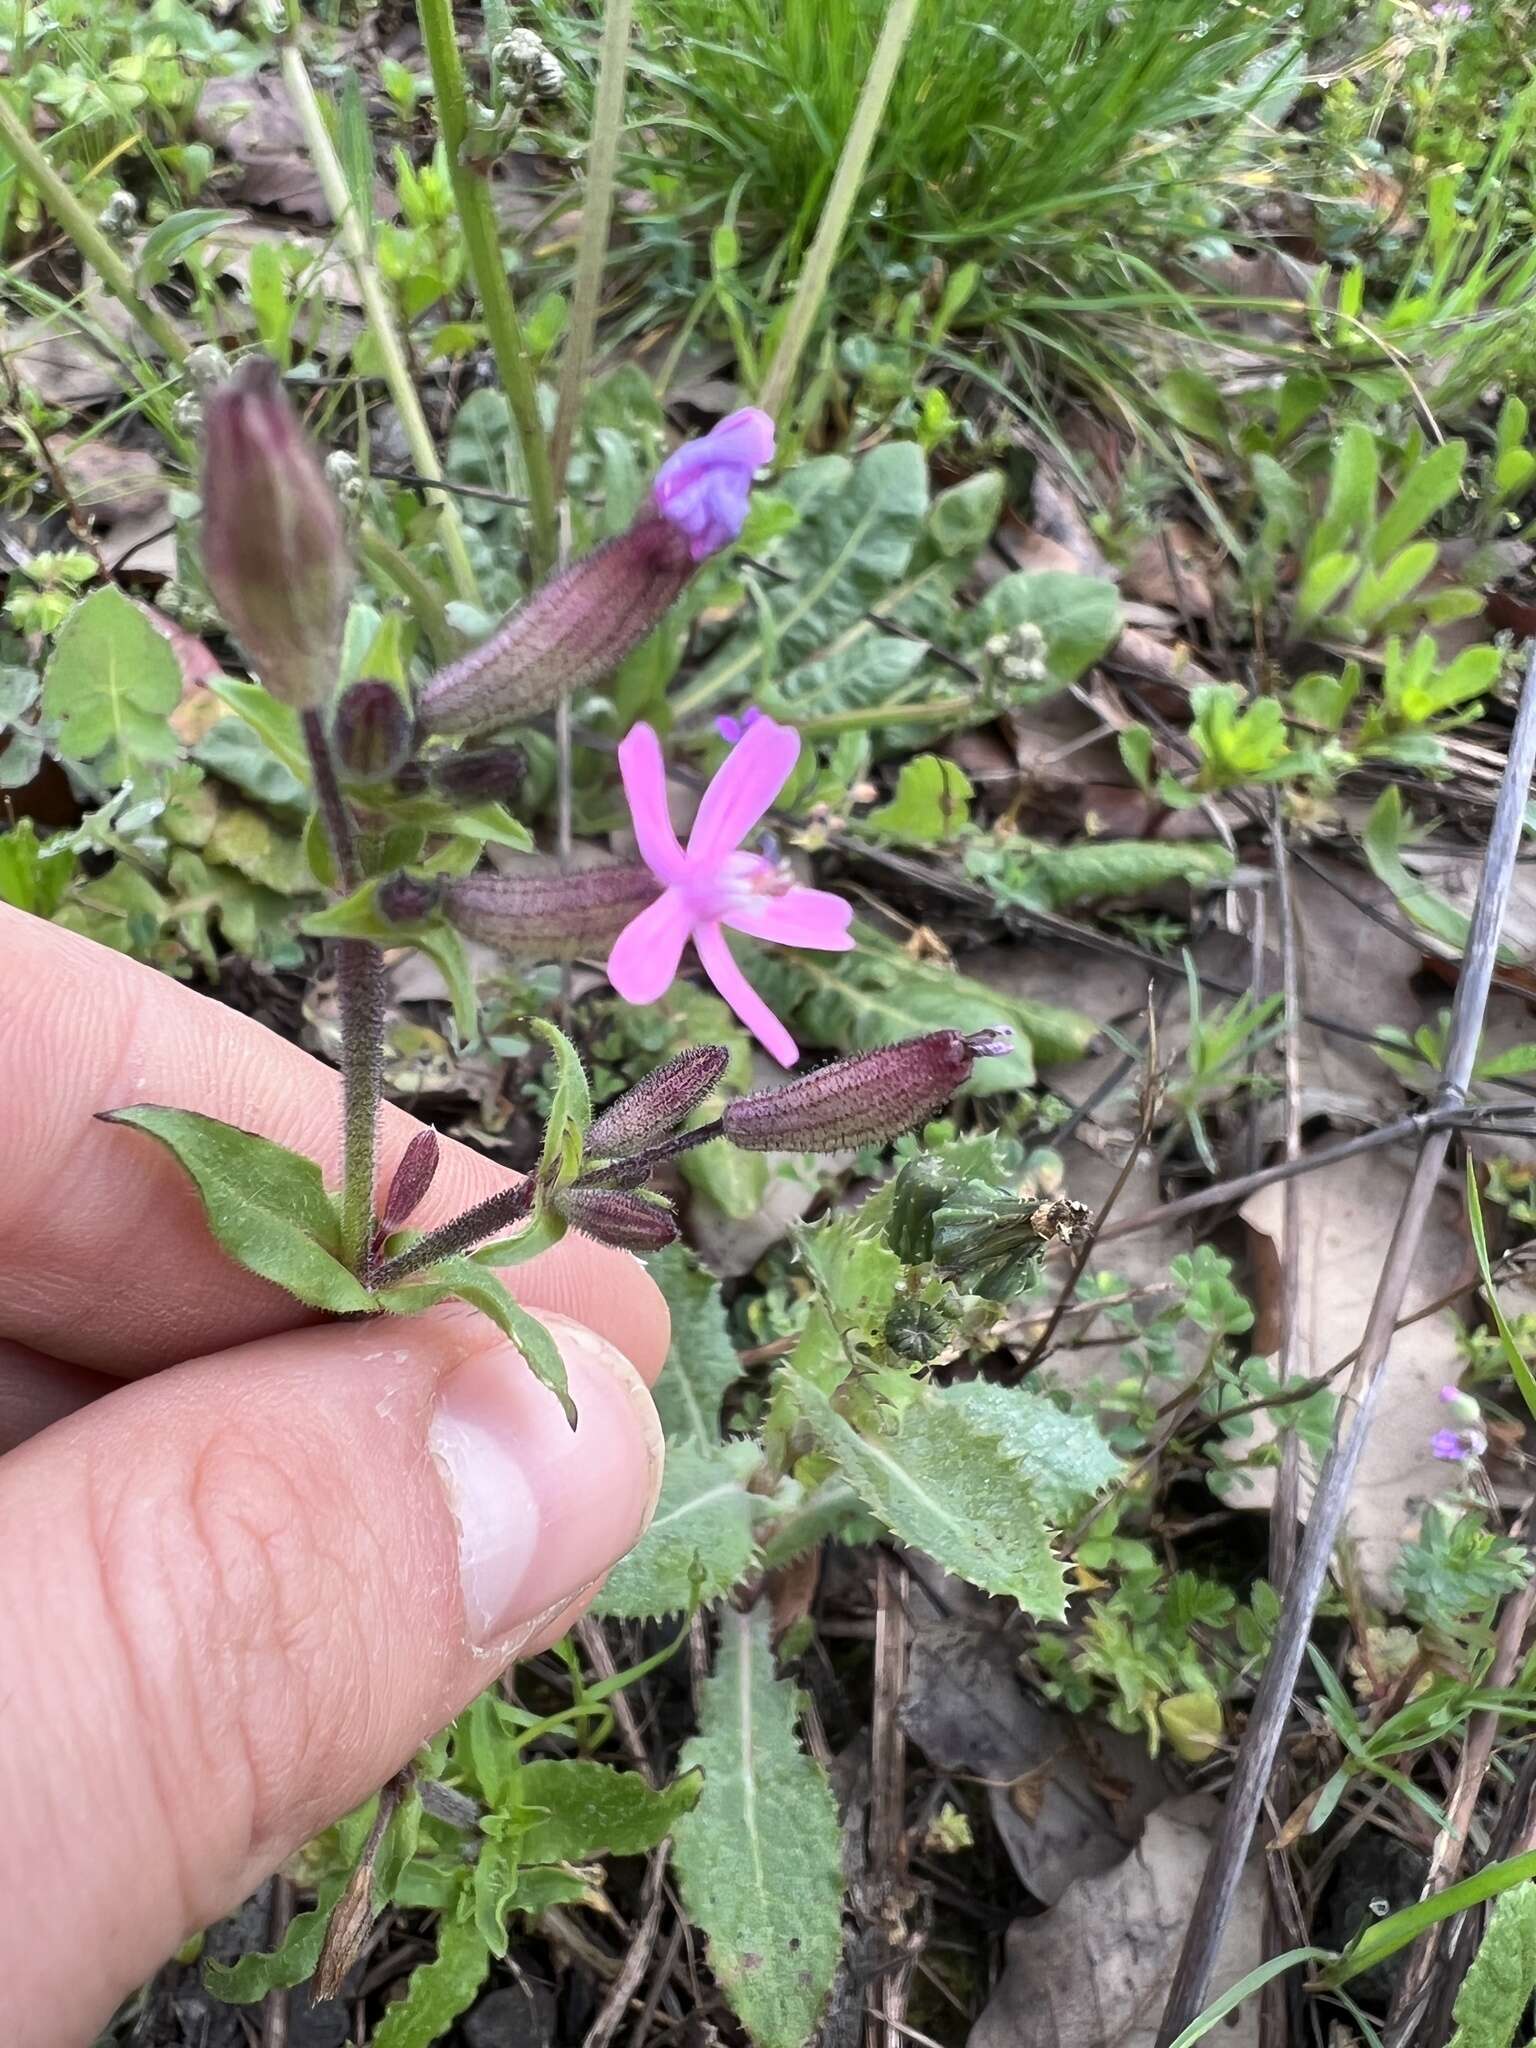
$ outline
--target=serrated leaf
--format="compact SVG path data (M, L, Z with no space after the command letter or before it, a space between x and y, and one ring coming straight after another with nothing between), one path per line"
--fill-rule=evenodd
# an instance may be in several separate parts
M1031 1616L1058 1620L1065 1611L1065 1579L1039 1497L1015 1458L995 1439L975 1436L963 1412L926 1392L902 1411L898 1433L875 1440L861 1435L803 1374L790 1374L792 1394L828 1452L863 1499L896 1536L986 1592L1011 1596Z
M593 1607L596 1613L627 1619L656 1619L714 1601L729 1592L744 1577L755 1559L754 1523L770 1504L747 1491L747 1483L763 1461L756 1445L744 1438L706 1448L686 1439L669 1447L657 1509L638 1545L612 1569Z
M1125 1474L1123 1462L1112 1452L1088 1414L1063 1412L1049 1399L1026 1389L973 1379L936 1390L932 1398L953 1411L977 1434L994 1438L1022 1471L1043 1513L1059 1524L1079 1514L1089 1500Z
M654 1397L668 1445L692 1442L707 1451L720 1443L720 1407L727 1388L741 1375L742 1367L730 1335L719 1284L682 1245L675 1245L651 1256L645 1263L667 1302L672 1325L667 1365L656 1387Z
M673 1831L678 1820L696 1806L704 1783L696 1771L686 1772L658 1791L638 1773L578 1759L540 1760L524 1766L518 1776L515 1793L521 1806L539 1814L519 1841L519 1857L528 1863L575 1863L602 1857L645 1854Z
M491 1951L474 1920L461 1921L444 1916L439 1923L437 1956L412 1972L404 1997L391 2004L371 2037L372 2048L429 2048L448 2032L454 2020L471 2006L490 1969Z
M955 837L968 824L972 784L958 764L930 753L912 757L902 764L894 797L859 821L859 829L894 844L924 846L943 843Z
M462 1299L489 1317L518 1350L533 1373L557 1398L573 1429L578 1418L569 1393L564 1361L547 1327L516 1300L492 1270L468 1255L441 1259L427 1273L378 1292L370 1302L391 1313L414 1314L448 1299Z
M336 1313L368 1312L372 1298L338 1258L340 1243L335 1211L316 1162L260 1136L195 1112L152 1105L138 1105L102 1114L101 1120L143 1131L165 1146L195 1182L214 1238L240 1264L288 1291L308 1306Z
M1008 1055L977 1062L964 1092L975 1095L1020 1093L1034 1085L1036 1061L1053 1066L1079 1058L1098 1033L1095 1021L1083 1013L1007 996L950 969L931 966L861 939L855 951L833 956L756 951L743 962L755 986L807 1041L843 1052L868 1049L939 1028L974 1030L1001 1023L1013 1027L1016 1045Z
M1509 2048L1536 1987L1536 1885L1528 1881L1506 1892L1496 1906L1453 2006L1456 2029L1449 2048Z
M208 1959L202 1968L205 1985L214 1997L228 2004L252 2004L264 1998L271 1989L290 1988L311 1978L318 1963L331 1917L345 1884L345 1874L337 1874L319 1887L315 1906L292 1917L276 1950L248 1953L230 1966Z
M45 717L59 726L58 747L66 759L81 762L101 760L107 774L123 779L135 764L175 759L180 745L168 719L182 698L181 668L169 643L138 606L114 587L103 586L78 602L61 627L43 678L42 707Z
M710 1967L734 2010L760 2048L804 2048L824 2007L842 1952L841 1834L835 1800L823 1772L796 1742L797 1688L775 1676L764 1607L747 1616L725 1609L715 1670L701 1691L700 1732L683 1747L682 1765L704 1771L704 1791L695 1810L676 1824L673 1856L685 1907L707 1938Z

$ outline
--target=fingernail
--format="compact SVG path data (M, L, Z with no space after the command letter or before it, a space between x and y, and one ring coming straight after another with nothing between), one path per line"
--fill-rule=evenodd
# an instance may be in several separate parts
M496 1345L465 1360L444 1383L428 1437L456 1525L467 1632L476 1643L489 1646L578 1595L630 1549L649 1524L660 1486L663 1444L654 1406L634 1367L613 1347L580 1325L545 1316L565 1363L579 1422L572 1431L557 1402L509 1345Z

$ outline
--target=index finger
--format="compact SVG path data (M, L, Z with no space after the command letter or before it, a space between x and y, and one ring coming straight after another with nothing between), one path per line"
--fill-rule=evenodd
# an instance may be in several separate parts
M96 1112L146 1101L193 1109L253 1131L318 1160L333 1186L339 1162L340 1081L335 1072L263 1026L115 952L23 913L0 906L0 1335L76 1364L128 1378L313 1320L301 1304L230 1260L211 1238L197 1195L171 1156L137 1132L95 1121ZM669 1338L666 1305L642 1266L629 1255L574 1235L508 1278L523 1303L582 1321L620 1349L648 1380L659 1371ZM431 1228L515 1178L471 1148L445 1138L435 1183L412 1223ZM385 1186L419 1122L388 1105L381 1115L379 1177Z

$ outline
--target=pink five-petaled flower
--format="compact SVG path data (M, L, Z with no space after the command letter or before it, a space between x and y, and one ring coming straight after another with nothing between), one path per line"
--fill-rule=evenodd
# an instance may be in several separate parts
M621 998L637 1005L657 1000L675 978L684 946L691 937L708 978L744 1025L784 1067L794 1065L798 1048L787 1029L752 989L728 948L723 927L775 943L825 950L849 950L851 906L831 893L798 885L785 864L740 850L740 843L773 803L794 768L801 748L798 733L765 717L754 721L714 776L701 801L685 851L670 824L661 746L654 730L644 723L634 726L617 752L640 853L662 886L663 894L628 924L609 954L608 977Z
M706 437L683 444L663 463L652 485L652 501L661 516L687 536L693 561L698 562L737 539L744 525L753 473L772 459L775 446L774 422L765 412L749 406L721 419Z

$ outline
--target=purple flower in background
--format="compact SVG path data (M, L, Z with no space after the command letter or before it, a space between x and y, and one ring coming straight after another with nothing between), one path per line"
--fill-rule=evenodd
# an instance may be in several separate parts
M1455 1430L1447 1428L1435 1432L1431 1441L1431 1452L1436 1459L1448 1462L1469 1463L1481 1457L1487 1448L1487 1437L1478 1429Z
M642 857L662 887L662 896L632 919L616 941L607 962L609 979L621 998L636 1005L658 1000L676 976L684 946L691 939L711 983L745 1026L783 1066L792 1066L799 1052L788 1030L751 987L729 950L724 928L780 944L839 951L852 949L850 905L839 896L797 884L786 864L740 850L740 843L771 806L797 763L801 742L797 732L762 716L754 721L720 767L700 803L686 850L678 841L669 818L662 751L653 728L637 724L618 748L620 769Z
M750 406L725 417L702 439L683 444L663 464L652 486L652 500L659 514L687 537L692 558L696 563L738 538L745 521L752 477L774 455L775 431L770 416Z
M727 713L717 717L713 722L718 735L732 746L739 743L745 735L765 714L757 706L748 706L739 719Z

